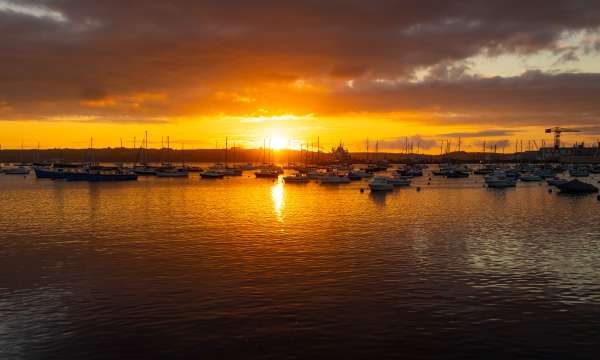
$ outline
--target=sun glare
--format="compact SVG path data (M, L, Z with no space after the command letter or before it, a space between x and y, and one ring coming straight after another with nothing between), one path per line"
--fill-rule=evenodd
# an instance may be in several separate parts
M270 140L270 147L275 150L281 150L286 148L287 146L287 140L282 137L276 136L277 137L272 137Z

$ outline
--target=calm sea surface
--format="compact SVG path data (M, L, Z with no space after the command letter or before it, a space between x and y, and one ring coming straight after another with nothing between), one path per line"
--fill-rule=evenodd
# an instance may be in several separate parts
M497 190L483 188L483 178L453 179L416 179L412 187L377 196L359 190L366 182L345 185L291 184L255 179L250 171L242 177L219 180L201 180L194 174L188 179L141 178L135 183L77 183L0 175L0 359L200 358L304 358L374 359L383 357L508 358L596 358L600 352L600 203L595 196L575 197L549 193L547 184L519 183L515 189Z

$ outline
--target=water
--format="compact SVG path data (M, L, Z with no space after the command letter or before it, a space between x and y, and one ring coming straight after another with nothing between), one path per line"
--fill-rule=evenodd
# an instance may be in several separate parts
M482 188L482 178L454 179L435 178L429 187L424 176L413 185L383 196L358 191L366 182L345 185L291 184L254 179L249 172L239 178L219 180L141 178L138 182L89 184L0 176L0 359L133 358L176 357L187 358L329 358L368 359L386 357L519 357L592 358L600 348L600 205L595 196L575 197L549 193L546 184L520 183L516 189L497 190Z

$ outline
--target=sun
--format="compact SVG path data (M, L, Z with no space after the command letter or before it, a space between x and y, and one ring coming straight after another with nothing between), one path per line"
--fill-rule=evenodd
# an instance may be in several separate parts
M286 148L287 146L287 140L284 138L279 136L275 136L270 139L270 147L274 150L281 150Z

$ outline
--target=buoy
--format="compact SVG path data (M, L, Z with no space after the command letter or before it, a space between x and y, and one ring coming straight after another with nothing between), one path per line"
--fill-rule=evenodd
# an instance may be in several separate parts
M427 185L431 185L430 181L429 183L428 181Z
M418 187L415 189L419 192L421 189L422 188Z
M548 190L548 193L552 193L552 189L550 187Z
M364 193L364 188L360 188L360 192L363 193Z

